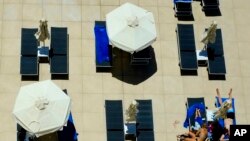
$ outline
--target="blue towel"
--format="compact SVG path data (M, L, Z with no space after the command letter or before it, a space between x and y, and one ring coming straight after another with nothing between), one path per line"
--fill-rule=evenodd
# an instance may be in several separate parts
M110 62L110 57L109 40L107 34L106 27L104 26L98 26L96 25L94 29L96 40L95 38L96 52L96 59L97 63Z
M218 121L221 127L224 127L224 120L223 119L219 119ZM216 107L220 107L222 105L220 105L218 97L216 97ZM232 99L232 107L235 114L234 98L232 98ZM222 102L226 101L228 98L222 98ZM233 122L234 126L236 123L236 119L234 119Z
M68 120L68 122L72 123L74 125L72 114L70 113ZM74 131L73 129L74 135L74 141L75 141L79 140L77 138L78 134L75 129Z
M205 105L203 104L195 104L191 106L187 109L187 113L186 118L183 124L183 125L186 129L189 125L189 120L188 119L192 117L193 114L195 114L196 108L200 109L200 112L205 112L206 108L205 110Z
M174 3L182 2L183 3L190 3L194 0L173 0Z

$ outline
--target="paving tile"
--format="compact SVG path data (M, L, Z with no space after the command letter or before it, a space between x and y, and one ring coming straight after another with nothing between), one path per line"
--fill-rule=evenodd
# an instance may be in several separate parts
M90 113L104 113L105 109L104 111L104 105L105 107L104 102L105 104L103 97L104 96L100 93L84 93L83 96L83 112Z
M43 11L43 17L49 22L48 24L52 21L61 21L62 19L62 6L58 5L52 5L46 4L45 6L44 4Z
M119 5L119 1L115 0L101 0L101 5Z
M102 0L82 0L82 4L85 5L100 5L101 1Z
M82 1L83 0L62 0L62 4L68 5L67 4L77 5L81 5Z
M5 4L3 10L3 19L7 21L12 20L21 20L22 18L22 5L20 4Z
M78 22L82 20L81 11L81 9L82 11L81 6L77 5L63 5L62 8L62 21L78 21Z
M87 114L83 114L83 131L94 132L104 132L106 130L105 117L104 113L85 113Z
M10 39L12 38L5 38L7 39L2 39L2 43L1 47L2 51L1 49L2 56L19 56L21 51L20 52L21 44L20 46L21 42L20 39L14 39L16 38Z
M100 20L100 8L101 10L100 6L83 6L82 9L82 21L93 22L97 20L97 21Z
M21 22L13 21L3 21L2 24L2 38L20 38L21 34Z
M30 21L35 21L33 20L38 21L43 17L42 11L42 7L38 4L23 4L23 13L22 11L23 15L23 20Z
M128 2L136 5L139 5L139 0L120 0L120 5L121 5Z
M77 22L73 21L75 22L63 22L62 25L63 27L67 27L68 31L68 33L69 39L81 39L83 35L82 34L80 31L82 31L82 26L81 22ZM68 41L71 42L70 40Z

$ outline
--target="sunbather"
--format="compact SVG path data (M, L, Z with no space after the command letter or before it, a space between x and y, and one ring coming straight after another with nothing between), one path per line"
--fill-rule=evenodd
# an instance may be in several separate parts
M229 118L233 119L235 118L235 114L233 109L232 106L232 87L230 90L228 94L229 95L229 99L223 102L222 103L222 99L218 88L216 90L218 98L219 104L221 105L218 111L215 112L215 117L214 117L215 119L222 118L224 119Z
M196 131L198 131L201 127L202 124L203 126L203 122L201 116L200 109L196 108L195 115L195 126L192 126L192 129Z
M206 140L208 136L208 132L206 124L203 124L201 128L195 133L194 133L190 131L187 133L177 136L177 137L179 140L180 141L204 141Z

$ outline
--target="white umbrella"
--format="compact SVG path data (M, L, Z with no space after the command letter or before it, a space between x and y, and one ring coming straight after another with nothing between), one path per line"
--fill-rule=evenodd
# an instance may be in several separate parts
M121 6L115 9L106 15L106 19L107 33L110 41L112 45L123 50L131 53L140 51L149 46L156 40L156 31L154 18L152 13L146 10L135 5L128 3L126 3Z
M43 19L42 19L39 21L40 23L39 27L38 32L35 33L35 36L37 40L43 42L43 44L45 44L45 40L50 38L48 27L47 22L47 20Z
M216 38L216 31L217 25L216 21L213 21L213 22L210 26L207 31L204 32L203 37L201 41L202 42L205 44L212 43L214 43Z
M16 122L20 125L26 130L32 134L36 135L37 137L54 132L62 128L67 122L70 111L70 98L56 85L50 80L45 80L47 81L43 81L21 87L17 97L13 112Z

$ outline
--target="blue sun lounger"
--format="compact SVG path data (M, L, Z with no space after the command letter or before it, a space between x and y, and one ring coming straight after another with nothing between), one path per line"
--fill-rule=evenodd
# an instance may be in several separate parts
M209 44L207 45L208 63L208 67L207 65L209 75L225 75L226 73L226 68L224 54L223 47L222 34L221 29L217 29L216 32L216 39L215 43L211 44Z
M108 71L112 66L112 47L113 46L109 45L109 39L107 35L106 26L106 22L104 21L95 21L94 34L95 32L95 50L96 72L101 71L101 69Z
M135 100L138 102L138 106L137 108L139 112L137 113L136 120L137 126L137 130L153 130L153 118L152 105L152 101L150 100Z
M232 98L232 106L234 113L235 114L235 100L236 99ZM219 100L217 96L216 98L216 104L215 104L217 108L221 106L219 103ZM223 119L219 119L219 124L220 122L221 127L224 127L224 123ZM233 123L235 126L236 122L236 119L237 118L233 119ZM222 98L222 102L226 101L228 98ZM234 115L234 116L235 116L235 115Z
M52 75L68 75L69 73L69 64L68 55L69 57L68 50L68 37L67 28L63 27L51 27L51 31L50 56L50 71Z
M178 52L179 56L179 61L180 69L183 70L197 70L198 68L198 64L197 60L195 42L193 25L191 24L177 24L176 32L177 34Z
M124 131L123 114L122 101L120 100L105 100L105 105L106 121L107 137L107 141L123 141L125 140Z
M64 126L62 131L57 131L58 139L58 141L76 141L78 140L77 135L78 137L78 133L76 131L73 120L72 114L70 112L69 118L67 122L67 126Z
M174 5L175 15L176 17L185 16L190 16L194 15L192 13L192 0L174 0Z
M22 28L21 33L21 48L20 65L20 74L23 76L34 76L38 77L39 67L38 63L37 50L39 43L35 37L34 34L39 30L35 28Z
M201 117L202 121L200 122L205 123L207 123L206 112L206 110L205 101L203 97L199 97L201 98L187 98L187 104L186 102L187 110L187 114L186 119L184 123L184 127L187 128L188 126L190 130L192 126L195 126L195 114L196 108L200 109Z

